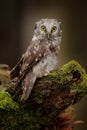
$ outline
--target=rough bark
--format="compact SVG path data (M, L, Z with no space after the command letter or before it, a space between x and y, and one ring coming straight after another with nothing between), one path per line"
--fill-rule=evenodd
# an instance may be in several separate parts
M80 101L80 99L86 95L87 91L87 75L85 71L81 66L80 64L75 61L71 61L69 62L59 69L52 72L48 75L37 80L33 89L27 101L22 101L20 100L21 90L21 86L15 87L15 83L16 84L18 79L16 78L12 81L11 81L9 76L10 70L8 70L8 67L1 66L0 69L0 77L1 89L2 87L0 94L0 118L4 114L3 118L0 119L1 121L1 130L13 130L17 129L24 130L72 130L73 126L70 122L71 117L72 119L71 112L72 111L66 111L70 105L72 105ZM14 123L15 120L15 125Z

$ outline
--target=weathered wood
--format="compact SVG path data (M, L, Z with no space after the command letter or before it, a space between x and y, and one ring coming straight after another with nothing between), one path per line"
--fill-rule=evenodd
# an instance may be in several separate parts
M7 98L7 104L4 103L4 107L1 103L0 107L1 111L3 107L5 114L7 111L7 114L1 119L1 123L3 120L5 126L8 127L7 123L5 120L8 114L9 114L8 109L11 109L9 118L10 125L12 121L15 120L16 124L11 126L12 128L14 125L14 130L16 127L17 124L17 130L20 126L21 130L20 122L21 122L22 126L24 122L26 127L23 128L23 130L52 130L67 130L72 130L72 126L69 121L70 121L71 116L68 115L70 114L65 112L65 111L69 106L74 104L80 101L87 93L87 75L84 69L75 61L70 61L70 62L66 64L62 67L59 69L52 72L48 75L44 77L37 79L37 80L31 93L27 101L21 101L20 98L22 90L21 89L21 85L16 88L17 87L15 87L18 80L17 78L16 78L11 81L9 77L9 73L7 73L7 80L6 78L4 83L3 80L3 73L1 73L2 69L1 68L0 75L1 86L6 86L5 88L5 92L1 93L0 95L3 97L4 94L4 98L3 102L5 102ZM17 117L14 120L14 117L15 113ZM8 104L8 108L6 109L6 105ZM7 87L6 85L8 80L8 85ZM20 121L18 120L17 119L20 118ZM12 119L11 121L10 119L11 117ZM2 98L1 99L0 103L2 100ZM9 72L11 71L9 70L8 70ZM65 122L66 125L64 125ZM4 127L3 125L2 129ZM5 96L6 93L6 98ZM11 105L9 105L10 104L11 102ZM34 122L34 127L33 125Z

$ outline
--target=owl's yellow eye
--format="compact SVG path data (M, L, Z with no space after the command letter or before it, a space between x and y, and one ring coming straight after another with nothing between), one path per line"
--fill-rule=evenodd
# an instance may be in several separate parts
M41 29L42 31L46 31L46 27L43 25L42 24Z
M52 28L52 32L56 32L57 28L58 27L54 26Z

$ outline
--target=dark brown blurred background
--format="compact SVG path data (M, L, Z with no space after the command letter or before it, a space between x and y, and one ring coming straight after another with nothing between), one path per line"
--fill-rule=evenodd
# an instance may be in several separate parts
M62 40L60 53L59 58L60 56L60 62L59 64L60 66L70 60L74 59L76 60L87 70L87 20L87 5L85 1L80 2L79 0L64 0L66 1L60 0L7 0L1 0L0 3L0 63L2 63L9 64L11 68L13 67L21 56L21 55L26 49L33 35L33 28L35 21L40 19L43 18L53 18L60 19L62 23L63 32L63 36ZM82 101L75 106L75 112L76 118L74 119L78 119L85 120L85 124L83 125L77 125L74 130L86 130L87 128L87 95Z

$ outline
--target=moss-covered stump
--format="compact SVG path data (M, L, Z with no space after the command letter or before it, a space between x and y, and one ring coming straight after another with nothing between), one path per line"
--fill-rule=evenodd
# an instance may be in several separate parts
M72 130L72 127L70 123L70 119L71 117L70 113L65 110L71 105L78 102L83 97L86 95L87 91L87 75L85 71L80 65L80 64L75 61L70 61L58 70L56 70L48 75L37 80L33 89L27 101L22 101L20 100L21 90L21 86L20 86L15 89L15 85L17 81L15 78L12 82L9 76L10 70L3 67L0 67L0 85L1 89L0 96L0 129L3 130L67 130Z

